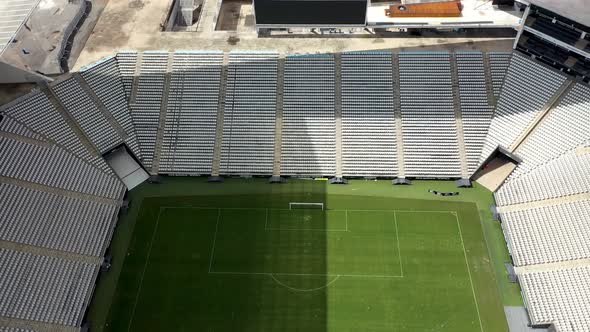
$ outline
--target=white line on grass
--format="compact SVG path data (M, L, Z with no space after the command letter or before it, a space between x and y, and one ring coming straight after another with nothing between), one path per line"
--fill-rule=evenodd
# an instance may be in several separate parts
M393 214L394 218L394 222L396 234L396 238L397 244L398 254L400 269L400 273L403 278L403 267L401 253L400 245L398 228L397 221L396 213L394 210Z
M335 230L323 229L303 228L268 228L265 230L278 231L307 231L326 232L347 232L347 230Z
M341 277L340 275L336 275L335 278L325 285L323 286L311 289L300 289L291 287L283 283L276 278L275 278L273 274L269 274L270 277L278 284L293 291L302 292L310 292L320 290L328 287L329 286Z
M221 214L221 209L218 209L218 212L217 217L215 230L213 240L210 258L209 271L210 273L211 271L213 262L215 247L216 239L218 230L219 222Z
M148 266L153 245L159 224L160 218L162 212L165 208L160 207L158 215L156 222L149 246L147 255L143 270L140 279L139 287L136 296L133 307L132 312L131 318L129 322L127 331L130 331L133 322L136 309L141 291L145 274Z
M474 299L480 327L480 330L483 332L483 327L480 313L476 295L470 269L467 255L462 234L462 232L459 220L457 213L455 211L455 217L457 224L461 241L462 246L465 260L469 277L471 285L472 294Z
M346 277L369 278L404 278L400 275L374 275L352 274L325 274L303 273L286 273L274 272L270 273L262 272L244 272L222 271L210 271L209 274L239 275L268 275L273 274L271 275L288 276L308 276L331 277L339 276L342 277Z
M454 211L432 210L397 210L387 209L389 210L381 209L382 210L377 209L373 210L367 209L335 209L333 210L329 209L323 211L342 212L346 211L351 212L393 212L393 211L401 213L449 213L453 214L457 212ZM260 210L283 211L294 211L290 209L272 208L258 208L224 207L201 207L181 206L177 207L171 206L166 206L161 208L172 209L191 209L214 210L219 210L217 209L226 210Z

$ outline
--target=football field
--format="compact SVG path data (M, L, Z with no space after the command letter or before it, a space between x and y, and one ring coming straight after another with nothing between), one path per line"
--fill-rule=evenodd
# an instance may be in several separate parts
M144 199L110 311L107 330L122 331L480 331L505 331L505 322L477 210L474 204L353 196L275 194L271 195L226 195L176 198L172 197ZM289 206L294 202L321 202L325 206Z

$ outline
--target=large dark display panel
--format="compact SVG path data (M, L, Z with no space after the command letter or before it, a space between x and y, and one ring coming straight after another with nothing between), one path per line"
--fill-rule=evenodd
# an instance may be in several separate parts
M367 5L367 1L347 0L336 0L332 1L328 0L320 1L298 0L254 0L256 20L256 24L261 25L282 25L286 26L307 25L336 25L340 26L357 25L364 25Z

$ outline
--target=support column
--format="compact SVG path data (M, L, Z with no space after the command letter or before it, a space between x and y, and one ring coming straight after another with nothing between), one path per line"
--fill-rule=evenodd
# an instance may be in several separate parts
M527 138L551 111L554 107L558 105L561 101L570 91L575 85L575 81L568 79L559 88L547 102L533 120L529 124L521 134L511 145L508 150L513 153L517 150L519 146L525 142Z
M343 178L342 165L342 83L341 66L342 58L341 53L338 52L334 54L334 74L335 72L334 83L335 88L334 91L335 135L335 178L330 182L335 183L347 183Z
M155 147L151 171L151 175L157 175L159 172L161 157L162 144L165 131L169 96L173 62L174 54L172 51L168 56L165 78L162 97L159 115L159 123L157 131Z
M393 184L409 184L409 180L405 180L404 153L403 128L402 123L401 102L399 64L399 58L397 53L392 53L392 59L393 97L393 105L395 125L396 140L397 146L396 150L397 156L397 166L398 170L397 175L397 179L393 181Z
M220 167L222 143L223 137L224 115L225 103L227 86L227 82L229 59L229 55L226 51L224 54L220 80L220 86L218 100L217 111L216 132L212 165L211 177L209 179L210 182L222 182L223 180L220 174Z
M279 56L277 66L277 77L276 100L275 129L274 141L275 139L274 149L273 172L270 183L279 183L284 181L281 178L281 161L282 139L283 108L284 88L285 55L283 52Z
M457 136L458 150L460 162L461 177L464 181L469 178L465 145L464 136L464 130L462 120L461 106L459 85L457 63L456 64L457 59L454 53L451 53L450 58L451 73L452 79L453 99L455 119L457 132Z

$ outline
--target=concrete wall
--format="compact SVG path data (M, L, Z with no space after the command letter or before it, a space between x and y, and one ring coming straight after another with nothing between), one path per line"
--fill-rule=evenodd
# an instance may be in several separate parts
M38 74L27 71L4 62L0 62L0 84L13 83L27 83L47 81L51 81L52 79L48 77Z

